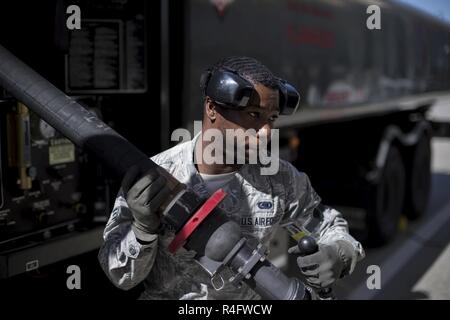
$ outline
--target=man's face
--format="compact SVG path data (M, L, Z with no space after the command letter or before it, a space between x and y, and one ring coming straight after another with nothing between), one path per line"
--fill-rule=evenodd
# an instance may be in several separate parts
M250 142L248 135L249 132L255 132L254 136L256 140L256 145L261 146L261 136L264 135L269 142L271 135L271 131L274 125L274 121L278 118L279 112L279 95L278 90L269 88L261 84L254 84L257 94L252 96L248 107L239 110L227 107L215 106L217 112L217 116L214 122L213 127L220 130L225 138L227 131L231 130L237 133L243 140L236 138L234 142L234 151L236 155L236 148L240 141L245 141L245 156L248 160L249 152L256 152L255 147L255 143ZM230 152L230 144L226 144L224 147L225 152ZM240 132L247 132L243 138ZM265 143L263 147L268 147Z
M250 99L250 106L240 110L239 110L217 106L217 110L220 116L218 118L218 125L220 125L221 129L254 129L258 131L262 128L269 130L273 127L273 124L279 114L279 97L278 90L269 88L259 84L254 84L257 94Z

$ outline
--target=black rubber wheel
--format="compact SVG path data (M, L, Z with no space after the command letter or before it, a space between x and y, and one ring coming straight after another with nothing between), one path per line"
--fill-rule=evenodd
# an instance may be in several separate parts
M391 146L387 156L384 168L382 170L378 183L371 188L370 193L370 200L369 207L367 211L367 218L368 240L370 244L376 246L384 244L388 242L397 234L399 221L403 208L404 201L406 180L405 175L405 169L401 155L397 147Z
M426 211L428 204L430 195L431 183L431 143L429 135L423 134L412 150L407 168L407 181L405 201L405 213L408 218L412 220L420 218Z

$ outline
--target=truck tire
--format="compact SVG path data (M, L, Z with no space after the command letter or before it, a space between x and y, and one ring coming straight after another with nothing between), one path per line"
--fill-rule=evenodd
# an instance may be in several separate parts
M420 218L426 211L429 199L431 186L431 145L430 136L425 133L421 137L410 153L410 161L407 167L407 173L405 201L405 215L412 220Z
M391 144L384 167L382 169L378 183L373 186L370 191L369 203L369 207L367 211L367 227L369 244L376 246L384 244L388 242L397 234L399 221L403 208L406 182L405 173L405 169L401 155L397 147Z

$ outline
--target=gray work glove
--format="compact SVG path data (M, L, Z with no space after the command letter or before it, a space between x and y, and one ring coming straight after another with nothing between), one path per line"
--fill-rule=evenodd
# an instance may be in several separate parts
M170 191L167 185L167 179L159 173L156 169L152 169L142 174L139 168L134 166L129 169L122 182L122 189L125 195L126 201L133 215L133 221L132 228L138 238L145 241L149 236L157 233L160 226L160 207L169 198Z
M305 256L298 256L297 261L298 265L308 284L312 287L319 289L330 287L334 282L344 276L348 271L354 249L349 243L339 240L332 244L319 245L319 251L313 254ZM294 249L294 251L290 253L296 253Z

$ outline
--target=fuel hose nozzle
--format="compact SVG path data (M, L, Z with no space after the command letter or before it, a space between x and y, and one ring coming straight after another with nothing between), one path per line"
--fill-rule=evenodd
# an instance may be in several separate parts
M290 278L266 259L267 251L266 247L261 244L252 245L242 234L240 227L237 223L229 219L226 214L217 206L227 194L221 188L208 199L202 203L192 191L186 190L170 210L165 213L164 218L165 224L169 224L175 231L176 235L169 247L169 251L174 253L182 246L188 250L196 251L196 261L212 278L212 285L217 289L213 282L213 279L217 277L224 268L229 268L234 275L226 281L238 287L245 283L264 299L277 300L311 300L311 291L296 278Z

